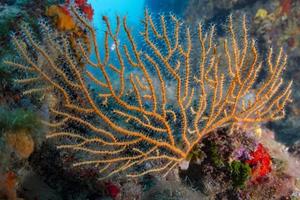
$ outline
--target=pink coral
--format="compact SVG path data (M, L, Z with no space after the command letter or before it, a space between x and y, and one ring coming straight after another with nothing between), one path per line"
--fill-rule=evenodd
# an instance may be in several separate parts
M75 0L75 4L78 6L82 6L88 3L87 2L86 0Z
M252 179L253 181L257 181L266 175L270 172L271 172L271 159L269 154L266 149L265 149L261 143L259 143L257 149L254 151L250 153L251 159L247 160L246 163L248 163L250 166L252 170Z
M86 2L88 1L84 0L75 0L75 2L74 2L77 7L81 9L81 10L91 22L92 18L93 20L94 11L91 5ZM66 0L64 7L66 8L68 8L66 7L70 5L70 0Z
M105 183L105 188L109 196L113 198L114 199L118 196L120 192L120 188L114 184L110 182L106 182L108 183Z
M284 14L287 15L290 13L292 5L292 0L281 0L280 4L281 8L281 13L279 14L284 15Z
M81 5L81 9L83 13L85 13L87 18L91 21L93 18L94 12L92 7L90 6L92 5L86 4L82 6Z

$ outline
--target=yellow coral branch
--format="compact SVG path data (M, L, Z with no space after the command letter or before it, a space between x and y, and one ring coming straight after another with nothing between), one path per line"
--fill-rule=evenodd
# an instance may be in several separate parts
M241 34L237 34L230 15L228 26L229 34L224 38L224 42L220 45L215 41L215 29L213 25L207 34L203 29L203 25L199 24L195 34L173 15L168 18L162 15L157 21L146 11L143 23L143 30L141 40L138 44L125 19L117 17L114 31L107 16L102 17L105 24L104 41L98 44L95 30L91 24L73 8L70 8L80 28L88 31L82 31L85 42L79 41L74 45L69 45L70 36L57 37L55 31L51 31L51 27L43 25L39 28L46 33L46 38L37 43L28 27L23 30L25 39L15 35L13 39L21 60L17 62L7 61L5 63L21 70L26 70L30 75L17 81L30 87L26 93L52 91L58 101L55 108L51 108L50 116L51 122L44 122L52 131L46 138L58 138L58 148L84 152L90 160L81 160L73 166L94 165L105 178L118 174L123 174L129 177L138 177L150 173L167 172L187 157L203 137L217 129L242 122L246 123L261 122L281 119L285 114L284 108L291 99L292 81L286 87L282 75L288 59L281 48L275 57L272 47L266 57L266 62L262 61L253 39L249 38L245 15L241 21ZM261 84L256 84L260 71L267 64L267 79ZM87 68L87 64L101 74L101 79ZM118 38L121 34L125 36L127 43L121 44ZM90 49L92 45L95 61L90 58ZM37 81L42 84L37 89L31 85ZM111 40L116 48L111 52L109 45ZM197 34L197 39L191 36Z

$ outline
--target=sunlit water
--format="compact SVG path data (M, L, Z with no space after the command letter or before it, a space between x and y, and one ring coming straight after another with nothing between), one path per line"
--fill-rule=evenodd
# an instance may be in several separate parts
M97 37L97 41L99 45L100 54L103 58L104 46L103 47L104 41L104 34L106 27L102 19L103 15L104 16L108 17L112 29L115 30L116 26L116 16L119 16L121 20L125 17L129 28L134 32L139 32L133 30L139 30L138 26L143 16L144 8L145 8L145 4L144 0L129 0L131 1L117 0L112 1L110 0L90 0L89 2L92 6L94 10L94 15L93 24L96 30ZM114 56L115 46L114 42L110 38L109 42L109 46L111 53L111 62L116 59ZM122 46L125 42L124 33L122 30L118 37L118 41ZM99 77L101 77L101 73L97 70L91 69L91 71ZM91 57L95 61L95 54L92 54Z

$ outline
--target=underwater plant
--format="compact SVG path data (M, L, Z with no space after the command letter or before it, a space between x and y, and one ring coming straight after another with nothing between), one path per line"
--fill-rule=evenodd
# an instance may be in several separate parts
M203 25L199 24L194 32L173 15L159 17L160 24L156 25L151 15L146 10L143 22L144 30L141 34L142 41L137 44L125 18L116 17L116 29L114 31L107 17L103 16L106 28L103 45L98 44L95 30L88 20L72 6L70 11L77 25L87 33L96 60L91 59L88 44L79 37L75 40L77 45L71 45L67 34L56 29L44 21L40 22L41 37L37 38L26 24L22 28L22 34L13 34L12 40L18 52L18 60L4 62L8 65L16 67L27 73L21 73L18 82L26 84L29 88L22 93L32 95L36 93L55 96L56 101L49 106L50 116L48 121L44 121L51 131L46 138L57 139L59 149L78 151L78 159L73 166L93 166L99 169L99 173L104 179L114 175L125 175L129 177L137 177L154 172L167 173L181 162L188 158L190 153L203 137L220 127L233 126L239 123L264 122L284 118L284 107L291 99L291 81L285 87L282 75L286 65L287 57L281 48L275 57L272 48L263 63L260 58L254 40L249 38L245 15L239 28L240 37L233 25L233 21L230 15L228 25L228 35L221 46L214 39L214 26L207 34L203 30ZM263 83L257 83L257 78L263 67L268 72ZM191 61L195 55L191 52L196 52L200 62L196 64ZM121 42L118 38L122 33L127 37ZM111 41L116 47L111 51L109 45ZM89 68L98 72L97 76Z
M2 107L0 107L0 125L1 129L0 130L0 134L6 132L14 131L25 130L29 132L33 132L41 128L42 127L39 118L36 113L33 112L28 110L22 109L16 109L12 111L12 110Z
M233 161L230 166L231 168L231 174L233 182L233 185L236 187L243 187L246 185L244 185L245 183L251 175L251 170L250 166L239 161Z

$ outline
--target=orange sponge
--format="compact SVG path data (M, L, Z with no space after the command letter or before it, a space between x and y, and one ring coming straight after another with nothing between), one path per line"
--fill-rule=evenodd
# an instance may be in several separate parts
M59 5L51 5L46 11L46 15L50 17L54 17L56 22L57 29L61 30L62 31L70 31L75 29L76 27L74 20L72 18L66 9Z

